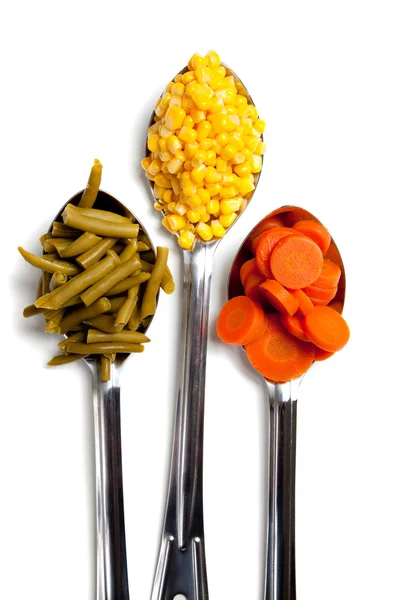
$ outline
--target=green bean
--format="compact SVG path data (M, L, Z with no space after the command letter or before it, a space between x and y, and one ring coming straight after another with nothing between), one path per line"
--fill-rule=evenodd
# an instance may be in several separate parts
M67 346L68 342L83 342L86 338L86 331L80 331L71 335L66 339L65 339L58 343L58 347L63 351L65 351Z
M74 207L79 214L89 217L115 223L126 223L131 224L132 220L130 217L121 215L110 211L93 208L88 208L74 205Z
M161 287L165 293L170 294L175 291L175 283L172 274L167 264L163 277L161 281ZM149 273L154 269L154 265L146 261L141 258L142 271Z
M116 353L105 353L104 356L110 360L112 362L114 362L116 358Z
M156 258L154 253L153 250L148 250L150 251L142 252L141 255L141 259L142 259L149 262L149 263L154 264L155 262L155 258Z
M142 241L142 242L150 247L151 247L151 243L149 238L145 232L141 230L138 235L138 241Z
M75 330L75 327L79 325L84 321L104 313L110 308L110 301L106 298L100 298L89 307L83 306L77 308L65 316L60 323L60 333L63 334Z
M41 245L44 246L44 243L48 240L53 238L51 237L53 237L51 233L48 232L40 236L39 240Z
M23 311L23 315L25 318L29 318L38 314L42 314L45 309L37 308L34 304L28 305L30 306L25 307Z
M35 306L53 309L60 308L68 300L81 293L98 281L115 268L116 262L114 256L108 256L85 271L75 276L62 286L36 300Z
M125 262L136 254L138 244L136 240L131 240L128 244L127 243L122 251L121 251L119 255L121 262Z
M128 322L128 326L130 331L136 331L140 325L141 324L140 311L138 305L136 305L133 310L130 318Z
M137 244L137 252L143 252L148 251L150 250L150 246L146 245L144 242L140 241L138 241Z
M103 314L85 321L85 324L90 326L94 328L109 333L113 333L121 331L121 327L115 327L115 319L113 316Z
M51 317L48 313L46 318L46 312L43 313L47 320L45 328L45 332L50 333L56 333L56 334L60 333L60 323L63 317L65 311L64 307L54 311L48 311L51 312Z
M60 252L74 241L70 238L57 238L51 237L43 242L43 251L48 252L55 250L60 256Z
M83 358L88 355L76 354L62 354L60 355L56 355L48 362L48 366L58 366L73 362Z
M92 233L84 232L83 234L73 241L68 244L65 248L56 248L62 258L74 257L81 254L85 252L96 245L102 238Z
M100 280L95 283L83 293L81 295L83 302L88 306L100 297L106 295L106 292L114 287L118 282L127 277L140 268L140 261L134 257L119 265Z
M76 229L71 228L63 223L57 221L53 221L51 234L55 237L70 238L74 239L81 235L82 232Z
M148 337L142 333L135 331L123 330L119 332L115 333L105 333L101 331L94 329L89 329L87 335L87 343L106 342L122 342L141 343L145 343L151 341Z
M53 273L59 271L68 275L73 276L80 272L80 268L73 264L66 261L62 261L54 259L49 259L42 256L37 256L25 250L19 246L18 249L20 253L27 262L40 269L48 272Z
M105 312L110 313L115 313L119 310L126 299L126 296L117 296L119 297L112 298L108 298L110 303L110 309Z
M45 294L47 294L49 291L50 282L51 278L51 273L48 272L43 270L41 278L42 282L42 295Z
M117 284L107 292L107 296L112 296L123 292L129 289L133 286L144 282L150 279L150 273L139 273L128 277Z
M106 237L108 238L104 238L93 247L80 255L76 257L76 262L81 265L85 270L91 267L107 253L107 251L114 247L117 241L117 238L110 238Z
M138 295L139 285L135 285L129 289L126 299L123 305L119 309L115 319L115 325L124 327L127 324L132 313L133 308L136 306L138 299Z
M100 375L100 379L103 381L109 381L111 377L111 362L109 358L102 354L101 358Z
M52 274L49 285L49 290L52 291L61 285L65 284L68 280L68 276L64 273L62 273L58 271L57 271Z
M79 203L79 206L84 207L92 207L97 197L98 192L100 185L102 173L102 164L98 159L94 159L94 163L91 169L88 181Z
M144 294L141 307L141 317L142 321L147 316L155 314L157 302L156 298L159 290L162 278L165 272L168 255L168 248L158 246L157 249L156 261L149 280L148 280Z
M121 223L111 222L86 216L80 213L77 207L73 206L72 204L68 204L62 213L62 217L65 224L80 230L91 232L101 236L123 238L136 238L139 230L139 225L131 223Z
M124 342L101 342L92 344L75 342L69 342L67 345L67 352L75 354L82 354L86 355L91 354L95 354L114 353L112 352L120 353L143 352L145 346L139 344Z

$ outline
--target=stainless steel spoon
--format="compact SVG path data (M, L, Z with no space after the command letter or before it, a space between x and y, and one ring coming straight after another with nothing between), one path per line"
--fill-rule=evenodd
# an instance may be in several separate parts
M204 404L209 308L213 258L220 239L205 242L198 238L191 250L183 250L183 290L180 363L182 367L176 411L175 426L166 510L159 554L151 596L151 600L208 600L208 590L204 539L202 482L203 472L203 450ZM246 95L250 104L254 104L240 79L224 64L229 75L233 75L240 86L240 93ZM153 111L149 125L153 124L155 115ZM255 188L259 179L260 172L255 178ZM255 190L246 198L250 200ZM187 72L185 67L180 73Z
M266 385L269 403L269 442L268 513L266 551L265 585L264 600L296 600L295 559L295 483L297 404L299 387L305 375L285 383L276 383L264 379ZM234 259L229 279L228 298L244 294L239 277L240 266L253 255L245 248L246 238ZM342 273L337 294L334 300L340 302L343 307L345 292L345 275L342 259L333 240L327 255L341 266ZM288 215L294 211L299 218L316 220L312 214L303 209L292 206L285 206L269 214L266 218L275 215Z
M97 528L97 575L96 600L129 600L129 594L124 514L121 442L120 393L120 376L124 362L129 355L119 353L111 364L111 376L109 381L103 381L100 377L100 356L90 355L84 359L90 370L92 381L94 425ZM120 214L124 216L133 217L132 213L114 197L99 189L94 207ZM71 197L67 203L78 204L84 190ZM54 219L60 221L65 205ZM147 327L138 330L144 333L150 325L150 320ZM143 226L139 223L144 233L149 237ZM153 253L154 247L150 240Z

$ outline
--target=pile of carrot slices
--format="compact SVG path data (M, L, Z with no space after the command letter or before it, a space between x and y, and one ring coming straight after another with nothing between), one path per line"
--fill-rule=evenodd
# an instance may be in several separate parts
M341 315L342 305L339 292L342 273L340 265L334 260L337 252L327 228L314 219L294 218L292 213L285 216L277 215L266 218L252 231L245 244L250 256L239 266L240 292L223 305L217 321L217 335L226 343L244 346L249 362L268 380L276 382L286 382L304 374L314 361L324 360L344 347L350 336L348 325Z

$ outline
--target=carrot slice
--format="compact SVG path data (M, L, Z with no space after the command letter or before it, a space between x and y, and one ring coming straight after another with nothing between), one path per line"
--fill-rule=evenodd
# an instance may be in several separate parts
M285 287L292 289L300 289L310 285L318 278L321 272L323 263L323 256L320 248L314 241L303 235L294 234L285 237L279 241L277 243L272 250L269 263L270 268L275 279ZM257 264L259 267L259 262L257 259Z
M326 258L324 258L321 272L318 278L313 285L320 288L330 288L337 287L338 285L341 274L341 270L340 266L331 260Z
M246 279L246 283L244 287L245 295L250 298L257 303L262 304L263 300L263 296L260 290L260 286L265 280L263 276L257 273L250 273Z
M330 245L331 241L331 237L328 230L320 223L311 219L307 219L298 221L292 225L293 229L299 231L313 240L320 248L323 254L327 251Z
M260 290L269 302L281 313L285 315L294 315L298 309L299 303L297 299L277 281L272 279L269 279L260 285Z
M228 344L243 345L255 340L260 331L265 331L265 319L267 319L261 307L251 299L245 296L238 296L231 299L225 303L221 310L217 320L217 333L221 340Z
M314 310L304 317L304 329L306 334L313 343L320 348L329 352L334 352L339 350L345 346L349 339L350 335L348 325L344 319L337 311L330 307L326 306L315 306Z
M296 290L287 290L298 300L299 304L298 311L300 315L304 316L313 310L314 305L308 296L300 289Z
M308 296L315 299L323 300L327 305L336 295L338 287L328 288L321 288L314 285L308 286L303 288L303 292Z
M303 341L309 342L310 341L304 331L303 317L300 316L296 314L292 316L286 315L281 315L281 321L289 333L299 339Z
M284 238L294 235L295 233L294 229L283 227L274 227L261 234L257 239L258 240L255 252L258 270L262 274L266 277L271 277L271 273L269 264L272 251L278 242Z
M255 239L265 231L273 227L281 226L280 227L284 226L282 218L278 215L272 215L274 216L264 218L252 231L246 240L245 246L252 250L252 244Z
M336 353L323 350L317 346L313 346L315 347L315 355L314 360L317 361L321 361L326 360L326 359L331 357L331 356Z
M314 360L315 350L313 344L301 341L289 334L281 323L278 315L270 315L268 327L266 333L257 340L245 346L245 350L248 358L253 367L261 373L266 379L276 382L286 382L294 379L304 374L309 368Z
M335 310L341 314L343 310L343 303L339 301L335 300L334 302L330 302L328 306Z
M243 286L245 286L245 282L249 274L254 273L259 275L255 258L252 258L244 263L241 268L240 271L240 279L242 283Z

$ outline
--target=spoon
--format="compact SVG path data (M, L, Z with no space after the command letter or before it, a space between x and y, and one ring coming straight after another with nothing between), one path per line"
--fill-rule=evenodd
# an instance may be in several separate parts
M93 399L95 454L96 498L97 532L97 575L96 596L97 600L129 600L123 494L120 405L120 378L123 365L129 354L119 353L111 364L110 381L103 381L100 376L100 355L89 355L83 359L88 366L91 374ZM106 210L129 217L133 217L132 213L114 197L99 189L94 208ZM70 203L77 205L82 195L83 190L71 198L61 209L54 220L62 222L61 215L66 205ZM145 334L150 324L152 317L145 327L137 330ZM139 221L135 218L144 233L149 236ZM152 252L156 251L150 240Z
M286 383L277 383L264 379L267 389L269 404L269 471L268 506L264 600L296 600L295 563L295 479L296 445L297 401L299 388L304 376L298 378ZM239 271L242 264L253 256L245 246L246 238L234 259L229 278L228 293L229 299L244 293L239 277ZM326 256L340 265L342 272L337 293L334 299L343 306L345 291L345 277L342 259L333 240ZM266 218L276 215L287 216L296 215L296 220L303 219L317 220L312 214L303 209L292 206L285 206L270 213Z
M202 485L205 379L210 295L213 258L220 239L216 239L206 242L197 237L191 250L183 250L183 289L181 335L181 375L176 410L175 425L166 509L159 554L153 585L151 600L208 600L208 591L204 537ZM246 95L250 104L254 104L240 79L224 64L228 75L233 75L242 95ZM255 188L246 198L249 202L258 183L260 172L255 177ZM149 126L154 123L155 111L150 118ZM149 181L154 198L154 184ZM186 73L186 67L179 72Z

